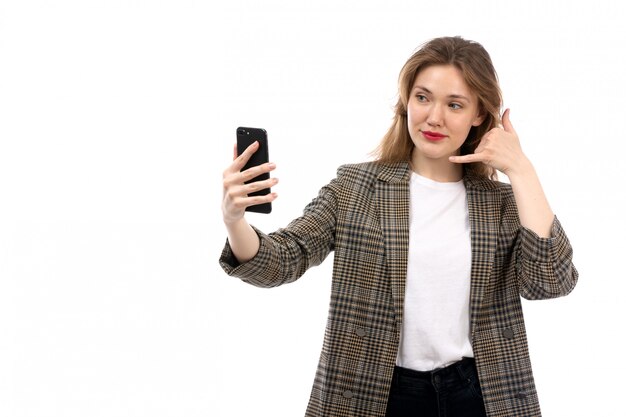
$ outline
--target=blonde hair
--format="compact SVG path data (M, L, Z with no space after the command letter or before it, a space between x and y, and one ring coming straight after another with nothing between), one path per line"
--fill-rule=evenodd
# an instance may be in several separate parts
M414 81L421 70L431 65L452 65L459 69L466 83L478 98L479 112L485 118L480 126L472 126L467 137L460 150L461 155L470 154L474 152L484 134L501 123L500 114L502 97L495 69L488 53L479 43L458 37L442 37L433 39L421 46L407 61L401 69L398 82L398 91L399 95L392 124L379 145L372 153L376 161L384 163L393 163L411 160L411 155L414 145L409 134L407 120L407 104ZM481 162L464 164L465 173L493 179L497 178L496 170Z

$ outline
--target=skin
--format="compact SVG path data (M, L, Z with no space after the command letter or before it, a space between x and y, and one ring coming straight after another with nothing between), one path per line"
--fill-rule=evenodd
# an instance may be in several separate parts
M462 163L482 162L506 174L509 178L518 208L521 225L533 231L541 237L549 237L554 216L533 165L522 151L519 138L510 120L510 109L506 110L502 117L502 127L493 128L484 135L473 154L460 156L460 148L471 127L480 125L483 121L476 96L467 85L458 69L450 65L426 67L417 75L407 107L408 124L409 132L415 146L412 156L412 166L417 173L437 181L445 182L458 181L462 178ZM444 139L434 142L426 140L420 132L424 130L431 131L447 135Z
M510 180L517 206L521 225L533 231L540 237L549 238L554 218L554 214L549 204L533 165L522 151L519 139L510 120L510 109L507 109L502 118L503 127L498 127L491 130L484 135L474 153L462 156L453 156L449 158L450 162L459 164L463 163L482 162L506 174Z
M483 121L476 96L465 83L459 70L452 65L426 67L417 75L407 107L408 129L415 147L410 161L414 171L421 175L440 182L452 182L462 180L463 171L461 163L482 162L504 173L509 177L518 209L521 225L533 231L541 237L549 237L554 217L533 165L522 151L519 139L510 120L510 109L506 110L502 117L502 127L493 128L484 135L474 153L460 157L460 148L471 127L480 125ZM236 259L242 263L252 259L258 251L260 244L258 236L245 219L245 208L251 205L275 201L277 193L256 197L247 197L251 192L276 185L278 180L274 178L246 185L244 182L261 174L273 171L277 166L271 162L239 172L258 148L258 143L254 143L237 157L235 148L233 163L223 172L223 219L228 233L230 246ZM445 138L437 142L427 141L421 131L430 131L445 134Z
M408 130L415 147L413 151L411 160L413 170L421 175L440 182L453 182L462 180L463 171L461 166L450 162L448 158L453 155L459 155L460 149L472 126L479 126L484 119L479 113L478 99L466 84L460 71L455 67L449 65L443 66L438 65L428 67L420 71L415 79L407 106ZM423 136L423 131L440 133L447 136L436 142L430 141Z
M274 178L249 184L243 183L261 174L273 171L277 166L273 163L263 164L240 172L250 158L258 149L259 145L256 141L246 149L241 155L237 156L237 150L235 144L233 156L233 162L223 173L223 200L222 205L223 219L228 233L231 249L238 262L243 263L253 258L258 251L260 244L258 236L246 220L244 216L246 207L257 204L274 201L277 197L276 193L255 197L247 197L249 193L273 186L278 183L278 179Z

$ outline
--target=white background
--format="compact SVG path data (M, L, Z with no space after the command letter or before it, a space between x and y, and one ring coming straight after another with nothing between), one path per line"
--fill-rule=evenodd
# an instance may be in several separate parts
M570 296L554 301L524 302L536 382L545 416L624 416L624 247L626 196L624 190L625 51L624 10L617 1L445 1L233 1L225 2L181 0L1 1L0 6L0 417L77 416L296 416L304 414L321 346L328 304L331 258L294 284L271 290L256 289L224 274L217 262L226 235L221 219L221 174L231 160L236 126L264 127L270 134L270 158L277 163L278 197L272 215L249 215L250 222L269 232L295 218L342 163L364 161L390 125L399 69L419 44L435 36L458 35L481 42L490 53L498 71L511 120L574 247L581 282Z

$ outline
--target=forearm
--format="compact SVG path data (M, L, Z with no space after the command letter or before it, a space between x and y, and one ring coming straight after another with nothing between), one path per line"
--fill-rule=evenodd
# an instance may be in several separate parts
M244 218L241 218L233 223L225 223L228 232L229 242L232 252L236 259L241 263L251 260L258 252L260 245L259 238L257 234Z
M530 161L524 159L515 170L517 171L506 173L510 180L519 214L521 225L533 231L540 237L546 238L550 236L551 229L554 219L554 214L548 202L536 172Z

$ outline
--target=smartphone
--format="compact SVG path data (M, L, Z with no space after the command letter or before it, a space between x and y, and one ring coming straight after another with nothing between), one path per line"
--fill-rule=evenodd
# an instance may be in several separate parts
M267 133L264 129L258 128L238 127L236 131L237 135L237 154L240 155L244 152L246 148L256 141L259 141L259 147L246 164L240 171L269 162L268 142ZM271 202L246 207L246 211L262 213L268 214L272 211ZM253 182L269 179L270 177L269 173L264 173L246 182L246 184ZM260 196L269 194L271 191L269 187L264 189L250 193L249 196Z

